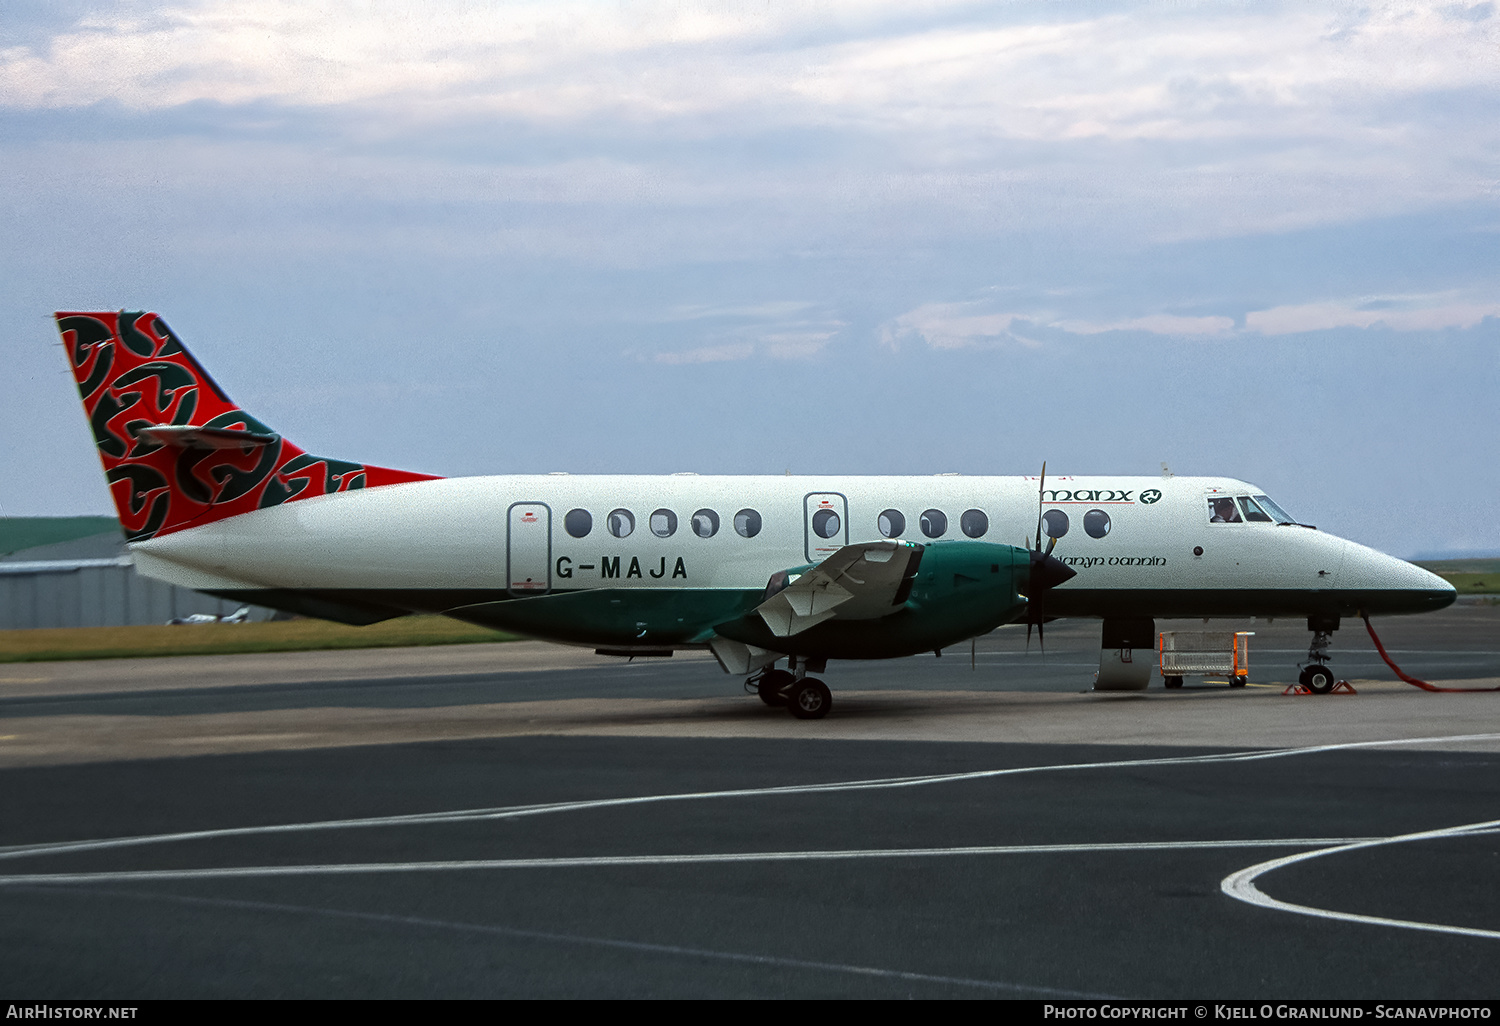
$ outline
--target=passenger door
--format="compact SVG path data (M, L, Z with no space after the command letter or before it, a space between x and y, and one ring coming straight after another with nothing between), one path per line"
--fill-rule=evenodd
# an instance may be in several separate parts
M508 590L513 596L545 594L550 588L551 555L550 544L550 509L545 503L514 503L509 507L507 540Z
M805 498L805 521L806 557L809 563L818 563L847 544L849 535L848 526L847 503L845 496L839 493L809 493Z

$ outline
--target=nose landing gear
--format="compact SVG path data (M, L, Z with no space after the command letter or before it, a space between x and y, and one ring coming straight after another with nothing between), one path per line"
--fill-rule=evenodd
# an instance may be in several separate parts
M1333 632L1339 628L1339 617L1308 617L1308 628L1313 634L1308 653L1308 663L1299 674L1299 683L1314 694L1327 694L1332 692L1336 682L1333 672L1326 664L1330 657L1329 649Z
M1331 670L1325 665L1312 665L1304 668L1299 675L1299 683L1314 694L1327 694L1331 692L1335 683L1334 676Z

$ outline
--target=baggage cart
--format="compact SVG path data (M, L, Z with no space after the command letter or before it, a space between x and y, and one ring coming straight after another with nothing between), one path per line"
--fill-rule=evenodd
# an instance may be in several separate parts
M1184 675L1207 676L1226 676L1232 687L1244 687L1248 679L1248 639L1255 633L1246 631L1176 631L1160 633L1159 664L1165 687L1181 688Z

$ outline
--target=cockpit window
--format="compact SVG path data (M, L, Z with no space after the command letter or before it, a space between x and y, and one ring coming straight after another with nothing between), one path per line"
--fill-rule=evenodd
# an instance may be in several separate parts
M1272 519L1253 499L1247 496L1240 496L1238 501L1243 511L1245 520L1254 523L1271 523Z
M1298 523L1295 519L1288 514L1265 494L1256 494L1253 499L1279 524Z
M1243 523L1233 498L1227 497L1212 498L1208 500L1209 523Z

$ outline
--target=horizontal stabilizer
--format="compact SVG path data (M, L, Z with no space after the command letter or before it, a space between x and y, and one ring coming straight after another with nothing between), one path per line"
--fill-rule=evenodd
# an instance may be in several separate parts
M761 603L755 610L777 638L798 634L829 619L867 620L887 616L903 603L923 552L922 545L901 541L884 541L846 545Z
M137 438L143 437L161 444L186 449L228 449L270 445L280 442L281 438L278 434L235 429L177 425L154 425L133 430Z

